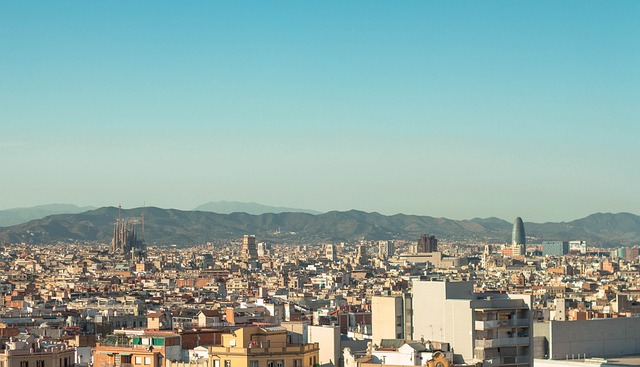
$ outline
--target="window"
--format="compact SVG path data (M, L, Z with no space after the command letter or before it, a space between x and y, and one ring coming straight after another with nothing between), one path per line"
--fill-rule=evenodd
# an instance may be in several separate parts
M267 362L267 367L284 367L284 361L282 360L272 360Z
M135 364L139 365L142 364L142 357L138 356L136 356L135 359Z
M220 360L214 360L213 367L220 367Z
M231 367L231 360L224 360L224 367Z
M45 367L44 362L44 360L37 360L36 363L36 367Z
M257 367L259 366L259 362L256 360L251 361L249 363L249 367Z
M151 357L145 357L144 360L144 364L147 365L151 365Z
M300 359L294 359L293 362L294 366L292 367L302 367L302 360Z
M20 367L29 367L29 362L27 361L20 361Z
M121 355L121 363L124 363L131 364L131 361L132 357L130 356ZM36 366L39 367L41 366Z

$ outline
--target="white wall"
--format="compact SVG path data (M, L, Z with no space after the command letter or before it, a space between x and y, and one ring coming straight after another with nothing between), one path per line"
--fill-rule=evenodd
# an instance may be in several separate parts
M614 319L599 319L572 321L550 321L550 328L549 352L551 359L564 359L573 355L581 355L601 357L615 357L636 354L640 354L640 318L616 318Z
M470 305L472 296L472 283L466 282L414 281L412 285L413 303L413 340L423 339L450 343L454 350L455 363L472 363L473 355L473 313Z

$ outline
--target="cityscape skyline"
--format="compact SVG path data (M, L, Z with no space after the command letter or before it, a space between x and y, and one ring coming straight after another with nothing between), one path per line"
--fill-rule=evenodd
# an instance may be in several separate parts
M354 209L385 214L403 213L457 219L496 217L510 220L519 216L533 222L574 220L598 212L640 212L637 138L640 134L640 48L639 3L631 1L608 3L586 1L513 3L497 2L316 3L206 3L173 4L56 2L0 3L0 30L3 37L4 68L0 69L0 119L3 123L0 152L3 174L1 210L56 202L95 206L158 207L188 210L212 200L234 200L325 211Z

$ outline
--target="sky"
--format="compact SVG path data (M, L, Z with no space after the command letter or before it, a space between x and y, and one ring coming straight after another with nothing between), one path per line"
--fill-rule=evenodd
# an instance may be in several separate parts
M640 2L636 1L165 1L24 1L0 1L0 209L55 203L98 206L154 206L189 210L210 201L231 200L326 211L355 209L386 214L404 213L461 219L492 217L538 222L575 220L596 212L640 212Z

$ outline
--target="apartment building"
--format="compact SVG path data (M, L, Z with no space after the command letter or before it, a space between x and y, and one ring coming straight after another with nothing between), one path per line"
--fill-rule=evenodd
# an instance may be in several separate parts
M4 345L4 349L0 355L0 367L72 367L74 364L75 348L70 348L63 344L45 344L30 334L20 339L13 337Z
M210 366L215 367L312 367L319 363L319 343L303 344L292 344L289 339L286 328L279 326L267 326L263 327L253 326L247 326L222 335L222 346L209 346Z
M449 342L454 352L454 363L476 364L481 362L483 367L507 366L518 367L531 367L532 361L533 341L531 303L531 296L500 293L485 294L473 292L473 282L466 281L452 282L447 281L415 280L413 284L413 340L437 340Z

